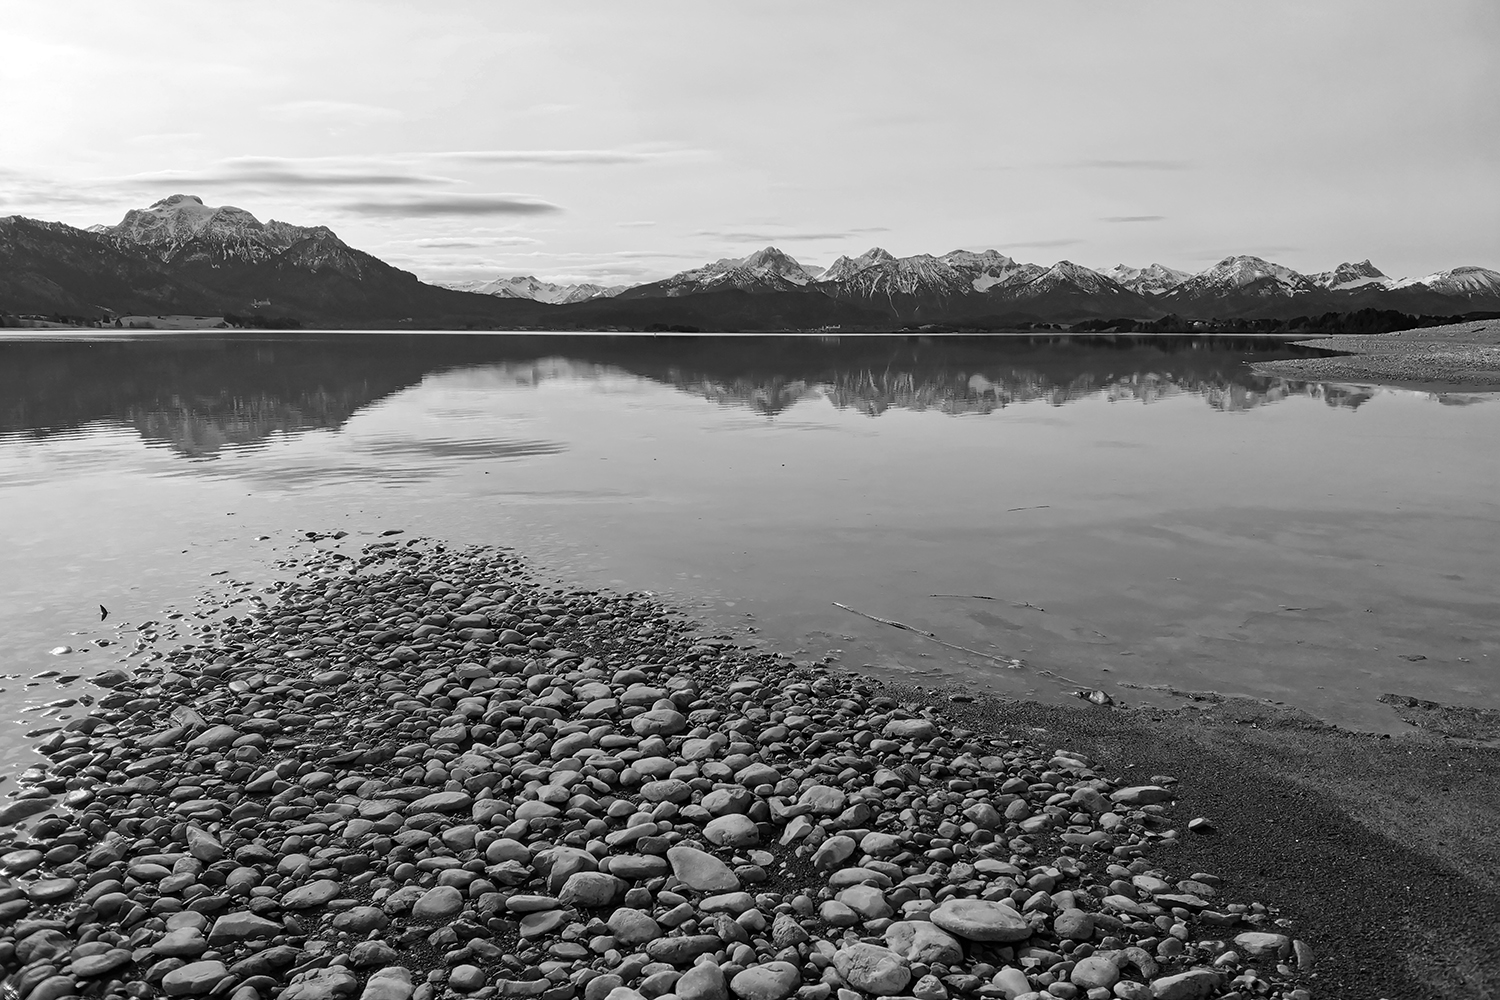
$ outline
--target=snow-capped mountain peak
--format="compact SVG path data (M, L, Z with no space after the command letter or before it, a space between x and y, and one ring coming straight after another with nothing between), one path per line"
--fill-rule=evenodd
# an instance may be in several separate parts
M742 258L724 258L709 264L681 272L663 281L639 287L654 292L662 292L673 297L709 291L736 289L755 292L770 291L785 291L805 286L814 280L794 258L774 247L767 247Z
M506 298L526 299L549 304L566 304L600 298L612 297L625 290L626 286L602 286L591 283L561 284L541 281L534 276L528 275L449 284L444 286L455 290Z
M1308 280L1319 287L1331 290L1346 290L1371 285L1386 285L1390 279L1367 259L1357 263L1344 262L1331 271L1307 275Z
M1152 295L1162 294L1181 284L1193 276L1190 272L1174 269L1158 263L1154 263L1144 268L1133 268L1122 263L1102 273L1124 287L1139 294Z
M173 258L188 244L206 244L227 255L243 257L261 257L284 250L303 239L322 238L338 242L331 230L324 226L302 227L274 220L262 224L251 212L232 206L206 206L199 196L175 194L156 202L148 208L129 210L120 223L113 226L97 226L92 230L124 243L149 247L163 260Z
M868 268L896 261L895 257L883 248L874 247L856 257L841 256L825 271L817 278L821 282L831 282L843 280Z
M1390 283L1389 288L1400 289L1423 286L1429 290L1443 294L1471 298L1477 296L1500 296L1500 272L1477 266L1460 266L1412 279L1404 279Z

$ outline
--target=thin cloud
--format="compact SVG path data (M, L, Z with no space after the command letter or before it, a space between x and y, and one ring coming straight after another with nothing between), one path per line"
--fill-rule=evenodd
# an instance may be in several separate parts
M531 245L541 243L537 239L521 236L499 236L495 237L437 238L419 239L412 241L412 245L425 248L446 248L450 249L469 248L473 249L500 246L508 246Z
M449 195L425 195L348 203L340 206L344 211L362 215L393 218L459 216L527 215L547 214L564 211L561 206L527 195L493 194L480 194L472 195L453 194Z
M1138 216L1115 216L1103 217L1102 220L1109 223L1151 223L1164 221L1166 217L1159 215L1140 215Z
M1075 238L1064 238L993 244L996 249L1050 248L1077 245L1085 241Z
M398 169L342 166L311 166L312 161L266 157L241 157L224 161L217 166L204 171L165 171L135 175L122 179L125 184L138 187L182 186L213 187L250 185L294 188L317 187L400 186L439 186L457 183L448 178L403 172Z
M1154 159L1093 159L1078 161L1070 165L1075 167L1095 169L1156 171L1176 171L1192 169L1192 162L1184 160Z
M666 153L595 149L591 150L494 150L454 151L425 154L425 157L438 161L490 164L551 165L617 165L641 163L674 155Z
M651 227L657 225L657 222L653 220L640 220L636 221L628 221L616 223L617 227L624 228L638 228Z
M326 100L301 100L283 103L266 108L264 112L268 117L292 121L332 121L349 124L368 124L402 118L403 114L395 109L361 103Z
M693 235L709 237L728 242L761 242L772 243L776 242L845 240L868 234L889 231L888 227L869 227L837 231L784 232L699 230Z

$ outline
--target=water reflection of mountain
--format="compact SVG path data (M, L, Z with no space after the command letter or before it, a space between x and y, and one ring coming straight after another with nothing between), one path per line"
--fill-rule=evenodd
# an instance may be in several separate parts
M1095 397L1149 401L1184 392L1198 394L1218 410L1246 409L1293 395L1321 396L1332 405L1357 406L1366 396L1318 385L1255 376L1244 362L1306 355L1307 351L1265 339L1122 336L914 337L795 338L789 337L472 336L431 334L249 335L198 334L133 341L0 341L0 433L42 437L99 420L121 424L187 457L211 457L226 447L255 445L274 435L341 426L358 410L440 371L480 366L535 366L546 359L566 359L561 371L614 371L641 376L708 399L773 415L811 397L874 415L893 407L954 413L986 413L1018 402L1043 401L1055 405Z

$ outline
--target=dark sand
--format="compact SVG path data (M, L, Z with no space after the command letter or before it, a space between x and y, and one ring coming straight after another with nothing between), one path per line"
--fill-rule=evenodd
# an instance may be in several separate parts
M1301 714L1242 699L1224 699L1175 710L1058 707L984 700L948 705L947 710L978 728L1047 739L1143 775L1177 776L1181 796L1173 811L1181 837L1173 867L1219 874L1240 893L1277 908L1316 950L1316 971L1306 982L1317 998L1410 1000L1500 997L1500 753L1500 748L1428 732L1392 739L1340 730ZM1217 830L1207 836L1187 833L1187 819L1207 817Z
M1335 336L1296 342L1300 346L1347 353L1330 356L1256 363L1252 367L1258 374L1309 381L1357 382L1445 392L1500 391L1500 320L1484 320L1381 334Z

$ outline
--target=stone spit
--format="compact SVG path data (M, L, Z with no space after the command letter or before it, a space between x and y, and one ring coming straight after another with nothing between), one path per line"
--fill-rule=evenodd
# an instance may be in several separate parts
M650 598L542 587L506 552L380 541L352 556L316 549L271 607L128 677L115 671L93 712L47 737L0 830L0 956L7 998L202 996L239 1000L534 998L545 1000L848 1000L876 997L958 1000L1306 997L1313 953L1260 904L1232 902L1214 874L1164 871L1175 837L1170 776L1127 785L1081 754L957 729L931 706L891 699L870 681L701 638Z

